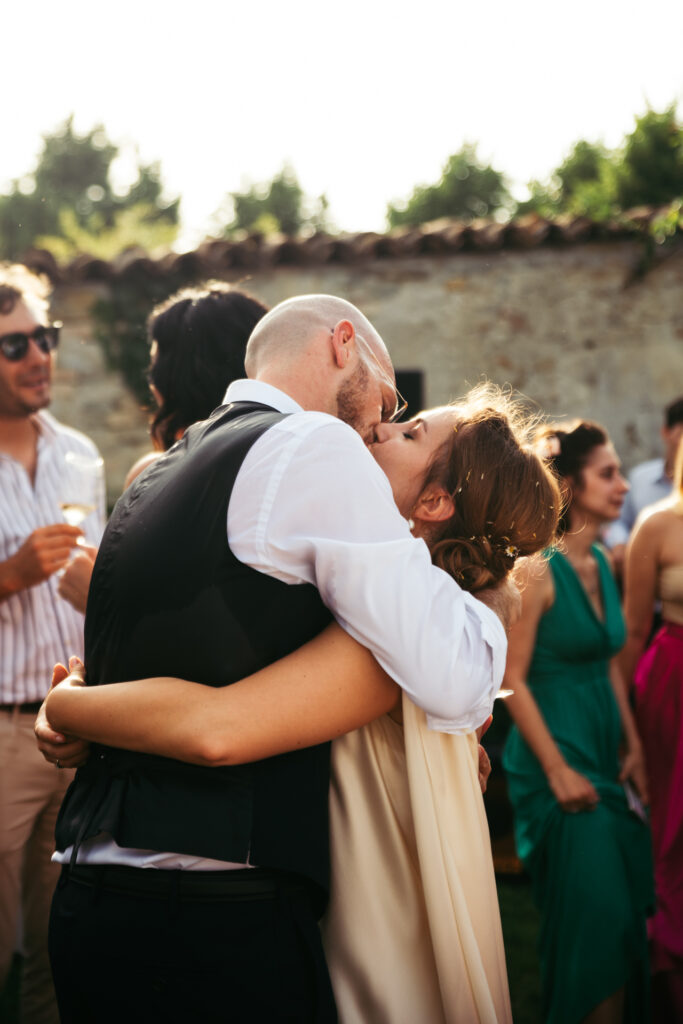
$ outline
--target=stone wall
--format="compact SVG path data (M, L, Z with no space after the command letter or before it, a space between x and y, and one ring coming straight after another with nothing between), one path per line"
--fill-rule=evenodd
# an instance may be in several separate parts
M640 242L626 240L518 250L374 260L347 265L281 266L255 271L248 279L232 277L270 305L295 294L318 292L338 294L357 304L375 324L387 343L397 370L422 370L426 405L441 404L485 377L521 390L550 416L589 416L607 425L627 468L657 453L662 406L683 392L683 254L679 253L631 284L633 272L643 252ZM106 372L99 345L93 340L88 308L105 285L64 286L55 294L55 314L65 322L53 408L58 417L91 435L105 456L111 498L119 492L126 469L148 447L145 415L117 375Z

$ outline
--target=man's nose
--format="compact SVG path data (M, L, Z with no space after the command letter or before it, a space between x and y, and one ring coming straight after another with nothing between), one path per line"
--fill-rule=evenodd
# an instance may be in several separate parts
M380 422L375 429L375 440L379 443L389 440L397 434L401 429L405 429L405 424L389 423Z
M46 352L41 348L33 337L30 337L26 356L27 360L31 363L39 365L49 363L51 359L51 352Z

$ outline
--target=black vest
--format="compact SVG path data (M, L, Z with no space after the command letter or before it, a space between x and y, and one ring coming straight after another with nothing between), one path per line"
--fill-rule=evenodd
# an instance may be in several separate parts
M288 585L247 567L233 556L226 539L228 503L237 473L252 444L283 415L263 405L237 403L217 410L209 420L194 425L166 456L149 468L118 501L105 533L94 568L85 623L85 656L88 686L165 674L216 686L228 685L289 653L317 634L331 619L314 586ZM207 768L96 745L67 793L57 825L57 848L63 849L105 830L123 847L182 853L296 872L328 887L328 825L329 743L241 766Z

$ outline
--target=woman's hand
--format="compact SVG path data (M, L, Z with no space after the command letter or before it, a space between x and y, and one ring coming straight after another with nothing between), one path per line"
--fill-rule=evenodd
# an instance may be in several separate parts
M619 777L619 781L623 783L628 779L632 782L642 802L646 807L649 803L649 794L647 774L643 750L639 743L632 743L629 747L623 760Z
M59 768L73 768L84 764L89 755L90 744L86 741L56 732L50 725L47 712L48 695L37 716L34 728L38 748L48 762ZM53 670L51 690L63 683L74 686L84 686L84 667L80 659L73 657L69 661L70 672L61 664L56 664Z
M547 773L548 782L562 810L568 813L575 813L585 810L593 810L599 802L600 798L592 783L584 776L577 772L565 763Z
M482 794L486 792L488 779L492 769L491 762L485 749L479 743L478 750L478 779Z

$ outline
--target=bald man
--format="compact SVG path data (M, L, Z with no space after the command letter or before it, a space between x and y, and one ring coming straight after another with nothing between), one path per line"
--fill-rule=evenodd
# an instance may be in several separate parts
M398 410L392 363L381 337L357 308L332 296L302 296L277 306L256 326L245 360L250 380L234 382L211 420L196 425L125 493L115 508L95 566L86 619L86 666L89 685L153 676L178 676L211 685L228 685L300 647L335 616L427 713L432 727L454 732L476 727L487 717L501 680L507 641L499 619L432 565L425 544L414 539L394 503L390 485L363 444ZM332 1021L337 1019L315 920L325 904L328 880L327 820L328 744L237 767L207 768L96 746L65 800L56 836L63 873L53 906L50 949L63 1022L176 1021Z

